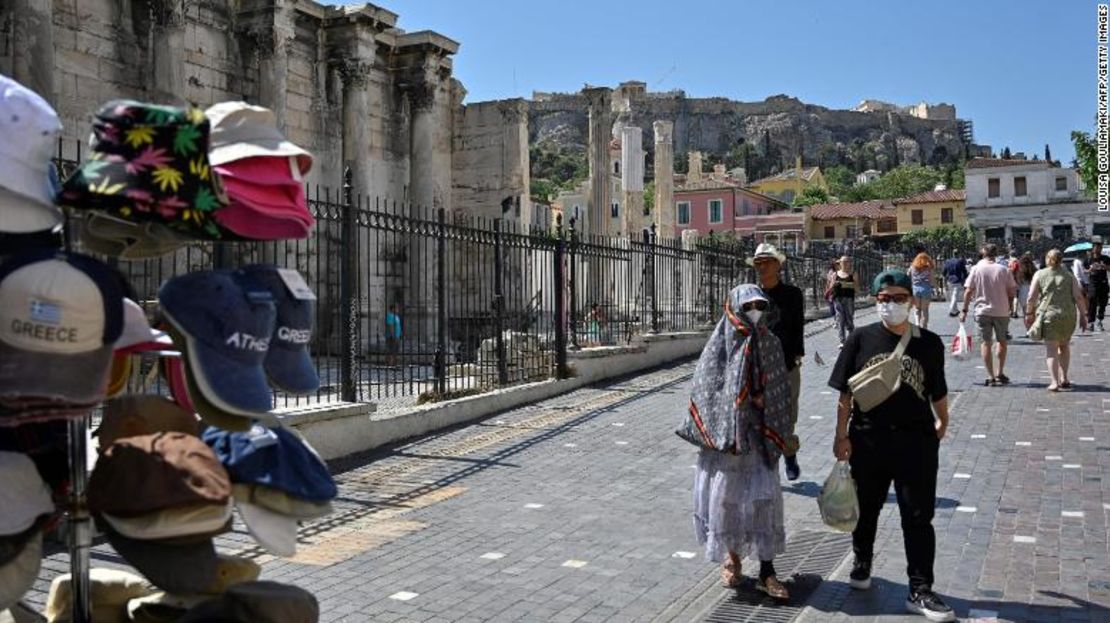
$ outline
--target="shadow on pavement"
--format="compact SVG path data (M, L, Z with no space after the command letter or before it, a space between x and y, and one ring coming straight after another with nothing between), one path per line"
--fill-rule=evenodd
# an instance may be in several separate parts
M1080 598L1053 591L1038 591L1043 595L1054 599L1070 601L1075 606L1058 606L1040 605L994 599L973 600L941 594L945 602L953 608L959 620L983 618L983 620L1003 622L1018 621L1110 621L1110 609ZM814 611L858 617L869 617L899 615L911 616L902 606L909 591L905 583L896 583L880 577L872 577L872 588L863 592L850 589L846 582L828 580L826 590L836 593L842 592L846 595L841 602L808 604ZM891 599L892 594L903 599Z
M816 482L810 481L797 482L782 487L783 493L798 495L805 497L816 498L820 495L821 485ZM947 509L959 507L959 501L944 497L936 497L935 509ZM887 495L886 503L897 503L896 494L892 492Z

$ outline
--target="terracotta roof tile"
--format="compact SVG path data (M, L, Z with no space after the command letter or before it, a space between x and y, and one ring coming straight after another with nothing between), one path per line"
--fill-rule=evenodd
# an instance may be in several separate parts
M895 216L892 206L885 200L870 200L865 202L851 203L819 204L809 207L810 218L814 220L828 220L842 218L855 218L876 219Z
M1002 167L1031 165L1034 164L1047 165L1050 163L1043 160L1020 160L992 158L973 158L966 163L965 169Z
M940 191L930 191L913 196L896 199L892 201L895 205L902 204L913 204L943 202L964 201L966 197L966 192L962 189L949 189Z

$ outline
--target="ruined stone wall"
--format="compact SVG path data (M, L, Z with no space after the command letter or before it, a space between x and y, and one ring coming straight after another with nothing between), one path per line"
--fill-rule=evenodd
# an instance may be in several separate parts
M531 209L523 203L528 199L529 179L527 102L518 99L468 105L457 111L454 131L452 137L452 182L454 209L457 213L488 218L501 218L501 201L508 196L522 197L521 219L530 219Z

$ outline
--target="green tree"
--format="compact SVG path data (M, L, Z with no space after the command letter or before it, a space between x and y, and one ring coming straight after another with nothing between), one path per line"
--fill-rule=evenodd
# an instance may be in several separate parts
M836 165L824 171L824 176L828 185L830 195L840 198L846 194L848 190L855 186L856 176L849 168L843 165Z
M966 251L974 248L975 244L974 230L969 226L962 227L951 225L945 225L938 227L914 230L905 234L900 241L902 247L908 249L922 247L937 255L949 253L953 250Z
M792 205L797 207L828 203L829 201L829 195L825 190L818 186L807 186L800 195L796 196Z
M655 194L655 183L654 180L645 185L644 190L644 208L645 214L649 214L654 210Z
M559 188L558 184L546 179L531 178L530 183L530 196L544 201L550 201L558 194Z
M1098 186L1097 146L1093 138L1089 133L1074 130L1071 135L1076 155L1075 166L1088 194L1094 193Z
M892 199L909 196L933 190L942 180L941 172L932 168L915 164L898 166L863 188L870 188L875 199Z

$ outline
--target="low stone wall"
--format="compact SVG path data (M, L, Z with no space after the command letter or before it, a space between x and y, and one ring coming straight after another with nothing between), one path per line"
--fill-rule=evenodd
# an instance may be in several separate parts
M444 402L417 406L404 411L375 415L372 404L334 403L303 410L292 410L279 414L283 422L299 431L327 461L486 417L493 414L568 392L583 386L695 356L701 351L708 336L708 331L661 334L645 336L628 346L590 348L569 353L567 360L575 376L561 380L548 380L509 387L483 394Z

